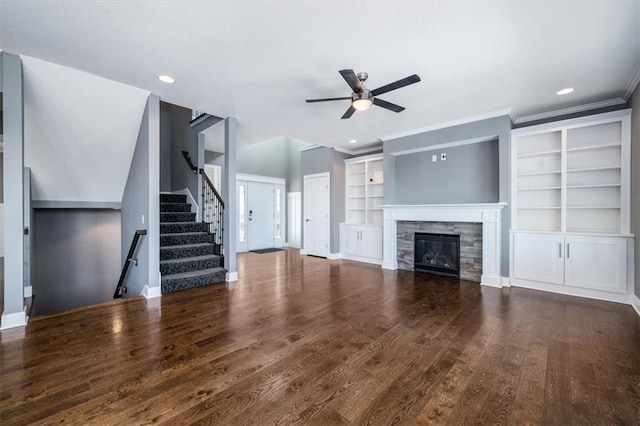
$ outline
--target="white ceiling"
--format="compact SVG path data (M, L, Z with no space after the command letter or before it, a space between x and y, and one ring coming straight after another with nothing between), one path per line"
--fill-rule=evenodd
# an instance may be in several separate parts
M386 1L382 2L326 1L229 2L211 1L118 2L0 1L0 48L9 52L28 55L72 67L154 92L166 101L223 116L237 116L239 144L244 145L283 135L322 145L354 148L349 139L369 144L387 136L496 111L509 110L519 117L586 104L626 98L640 68L640 2L418 2ZM304 99L350 95L350 90L337 71L344 68L369 72L368 87L374 88L417 72L423 81L380 97L408 108L399 115L377 107L346 120L339 119L348 106L348 101L307 104ZM157 80L158 74L170 74L177 82L167 86ZM574 93L561 98L554 92L568 86L576 88Z

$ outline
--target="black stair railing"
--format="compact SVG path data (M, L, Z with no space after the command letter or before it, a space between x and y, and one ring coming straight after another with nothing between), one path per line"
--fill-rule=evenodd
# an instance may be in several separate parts
M214 246L215 253L222 256L222 249L224 233L223 219L225 205L222 198L202 168L200 171L202 178L202 220Z
M187 151L181 151L183 156L189 168L195 173L199 173L202 177L202 189L201 218L205 229L209 234L211 243L214 244L214 253L218 255L223 255L222 249L224 238L224 231L223 220L225 204L221 196L203 170L194 165Z
M147 235L147 230L143 229L135 231L129 250L128 254L122 269L121 274L116 287L113 298L115 299L122 298L123 292L123 287L125 279L131 263L134 263L137 267L138 259L133 257L135 253L139 240L142 235Z

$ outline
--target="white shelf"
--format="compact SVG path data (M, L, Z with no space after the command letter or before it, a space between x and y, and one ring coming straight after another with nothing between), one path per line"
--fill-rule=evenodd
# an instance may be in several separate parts
M520 206L519 205L518 210L559 210L562 208L560 207L552 207L532 206Z
M383 158L381 153L369 156L352 158L345 161L346 179L347 183L346 188L346 223L352 225L376 225L381 226L383 218L382 210L379 206L383 204Z
M518 191L535 191L554 190L559 190L562 188L558 186L553 186L555 187L541 187L523 188L519 188Z
M605 167L593 167L589 168L571 169L567 169L567 173L578 172L590 172L595 171L614 170L618 170L622 168L619 166L607 166Z
M604 209L620 209L620 206L577 206L571 207L573 206L567 206L567 209L572 210L599 209L597 210Z
M557 154L561 153L561 150L557 149L559 150L555 150L536 152L518 155L518 158L526 158L531 157L548 155Z
M518 174L518 177L527 176L545 175L550 174L559 174L562 172L559 170L555 170L551 171L546 171L532 172L522 173Z
M567 186L567 189L576 189L595 188L619 187L621 187L621 184L595 184L591 185L577 185Z
M588 146L572 148L567 148L567 152L585 151L594 150L613 148L621 148L621 144L619 143L609 143L611 144L607 144Z

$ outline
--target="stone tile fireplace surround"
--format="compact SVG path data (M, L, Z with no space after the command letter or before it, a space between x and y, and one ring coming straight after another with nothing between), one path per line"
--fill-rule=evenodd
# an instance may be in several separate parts
M451 229L461 225L475 224L481 226L481 237L479 242L474 236L474 242L468 249L467 255L473 255L475 244L481 244L481 268L479 272L477 266L468 267L469 263L473 264L478 263L478 259L465 259L468 269L461 278L471 279L485 285L501 287L501 279L500 275L501 267L502 210L507 203L493 203L489 204L422 205L384 205L383 252L383 260L382 267L386 269L407 269L406 263L407 247L404 243L399 241L402 233L403 242L407 237L405 233L411 228L420 228L419 232L435 232L431 223L435 222ZM462 243L462 233L461 238L461 264L465 256ZM410 247L413 255L413 233ZM413 270L413 258L409 269ZM470 241L469 237L465 237L465 241ZM441 233L454 233L452 232L437 232Z

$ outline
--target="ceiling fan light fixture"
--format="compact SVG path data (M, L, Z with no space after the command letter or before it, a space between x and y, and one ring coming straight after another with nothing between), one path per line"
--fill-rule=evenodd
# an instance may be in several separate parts
M364 111L370 108L372 104L372 99L364 98L360 98L362 99L357 99L353 100L352 105L357 111Z
M559 90L556 94L560 96L568 94L573 92L575 90L572 88L566 88Z

